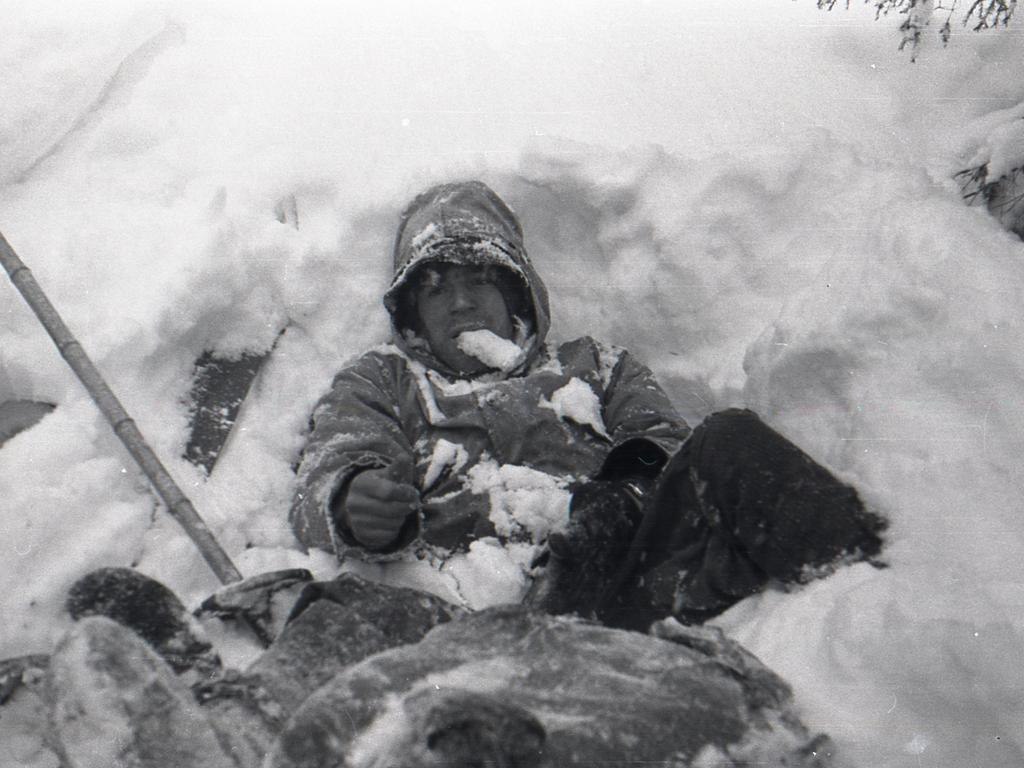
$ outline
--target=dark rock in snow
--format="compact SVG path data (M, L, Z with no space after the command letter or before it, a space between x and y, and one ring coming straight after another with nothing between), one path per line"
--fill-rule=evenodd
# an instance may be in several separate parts
M333 766L407 768L426 766L518 766L619 765L699 766L765 765L819 767L829 765L830 742L824 736L813 738L792 712L788 686L742 648L717 631L666 624L661 631L672 639L607 628L578 620L532 613L520 607L501 607L472 614L433 629L421 642L379 653L337 675L307 700L289 720L264 765L282 768Z
M419 591L375 584L352 574L343 574L331 582L319 582L307 586L300 595L285 629L272 645L246 672L247 677L259 681L288 712L294 711L306 698L340 671L374 654L399 646L418 642L435 626L463 614L462 610L437 597Z
M372 655L404 644L417 643L431 628L463 612L439 598L418 591L374 584L351 574L342 574L334 581L313 583L303 588L288 623L271 647L244 672L197 685L193 691L226 747L241 766L258 766L288 717L314 692L338 673Z
M714 628L686 627L669 619L655 625L651 636L508 605L469 615L435 597L343 575L336 580L307 585L276 644L248 669L193 688L194 698L137 636L105 618L84 618L57 647L48 679L55 739L68 765L92 766L123 759L141 766L221 765L227 754L237 766L391 768L502 766L506 768L646 764L708 768L742 765L824 768L830 764L831 745L826 736L812 737L793 712L789 687L743 648Z
M161 668L153 649L178 672L197 668L190 650L205 655L210 648L191 633L192 619L176 596L161 584L131 569L105 568L87 574L71 588L66 606L74 619L80 620L59 645L49 678L54 736L69 765L93 767L115 757L139 766L205 765L202 750L186 750L192 730L203 734L201 742L217 753L207 756L212 766L229 753L237 766L258 766L288 716L313 692L341 671L378 652L419 641L433 627L463 613L461 609L426 593L371 583L348 573L332 581L305 586L282 633L262 656L244 672L224 671L220 674L203 674L188 694L185 680L173 676L170 667ZM117 744L102 748L94 761L89 733L95 729L125 732L123 754ZM282 573L267 579L253 579L249 586L280 582ZM175 755L181 742L180 762L160 762L168 755ZM211 747L207 732L215 734L219 747ZM147 685L153 693L147 704Z
M115 766L153 768L238 768L223 750L217 734L183 682L136 634L104 616L89 616L78 622L56 646L48 671L47 688L55 748L67 768L111 768Z
M272 352L272 348L255 352L244 352L236 357L226 357L206 349L196 360L192 386L189 398L189 432L184 457L194 465L203 468L207 474L211 472L231 432L242 405L258 373Z
M374 653L421 640L431 628L463 612L440 599L414 590L386 587L363 580L348 572L331 582L318 582L304 587L283 632L246 672L226 676L192 688L229 753L243 766L258 766L288 717L314 691L342 671Z
M50 403L27 400L8 400L0 403L0 446L14 436L36 424L46 415L54 410L55 405Z

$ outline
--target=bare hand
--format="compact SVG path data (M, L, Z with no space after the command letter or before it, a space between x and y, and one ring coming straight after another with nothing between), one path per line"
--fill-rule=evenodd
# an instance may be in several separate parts
M354 537L362 544L371 549L381 549L394 542L408 517L419 505L419 491L405 480L409 472L409 462L397 462L390 467L361 471L350 483L345 506L347 522Z

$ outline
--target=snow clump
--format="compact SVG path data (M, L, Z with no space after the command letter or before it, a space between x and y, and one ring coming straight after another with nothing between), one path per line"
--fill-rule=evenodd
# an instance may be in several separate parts
M476 494L488 493L491 509L490 518L499 536L514 540L528 540L538 543L546 539L550 532L564 528L568 523L569 503L571 495L567 487L569 481L522 465L500 465L491 459L479 463L468 472L469 489Z
M503 542L494 537L484 537L470 543L468 552L456 554L444 563L442 571L452 576L457 586L458 602L472 610L478 610L497 605L521 603L531 583L530 570L536 554L536 547L527 543Z
M482 329L460 333L457 339L457 344L460 350L466 354L475 358L489 367L505 372L513 370L524 358L524 350L515 343L509 340L501 338L489 330Z
M592 388L583 381L574 377L565 385L553 393L550 399L542 397L539 404L541 408L553 410L560 419L574 422L582 426L589 426L600 436L610 439L601 415L601 403Z
M464 446L440 438L435 445L423 481L423 488L430 488L450 466L452 473L457 473L466 463L470 459Z

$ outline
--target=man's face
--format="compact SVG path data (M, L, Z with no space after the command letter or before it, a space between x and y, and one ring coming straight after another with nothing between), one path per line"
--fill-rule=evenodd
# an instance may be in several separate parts
M494 279L494 268L446 264L428 266L416 292L416 305L423 332L435 357L457 372L464 374L482 373L487 367L475 358L467 355L458 348L457 337L465 331L487 330L504 339L512 339L513 323L504 297Z

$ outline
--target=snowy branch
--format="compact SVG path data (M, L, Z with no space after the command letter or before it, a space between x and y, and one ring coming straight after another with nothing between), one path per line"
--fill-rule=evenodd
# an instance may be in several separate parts
M965 169L956 174L955 178L960 185L961 195L969 205L984 204L991 214L996 218L1009 230L1024 238L1024 165L1019 165L994 178L990 178L989 165L987 163Z
M916 57L916 53L923 31L936 11L946 11L946 16L938 31L943 44L947 44L952 32L951 22L961 0L951 0L948 5L940 2L933 4L933 0L864 0L874 5L877 19L894 11L905 16L899 28L902 35L899 50L910 47L912 61ZM1007 25L1012 17L1018 0L972 0L963 15L962 25L976 31ZM816 0L820 9L831 11L840 0ZM849 9L851 0L845 0L844 6Z
M965 15L964 22L965 27L974 16L977 20L972 30L976 31L1001 25L1006 26L1012 16L1018 0L974 0Z

